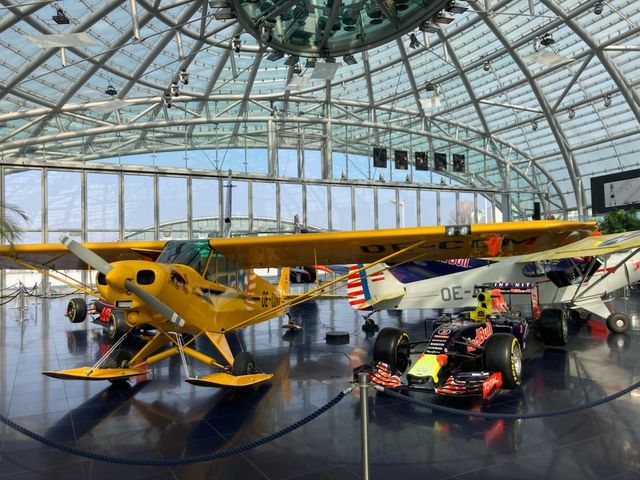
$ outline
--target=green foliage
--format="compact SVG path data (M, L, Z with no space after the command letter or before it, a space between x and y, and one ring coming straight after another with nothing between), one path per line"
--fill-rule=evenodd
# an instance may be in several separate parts
M627 210L618 209L606 213L599 223L600 232L601 230L603 234L616 233L633 230L640 230L640 219L637 218L635 209Z
M24 211L17 207L12 205L4 205L0 204L0 212L3 212L0 216L0 238L3 242L11 245L20 238L20 229L12 218L9 218L9 215L13 217L18 217L28 222L28 217Z

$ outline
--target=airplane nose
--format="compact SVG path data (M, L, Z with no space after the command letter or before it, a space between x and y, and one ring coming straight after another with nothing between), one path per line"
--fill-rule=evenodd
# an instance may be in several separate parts
M122 292L126 292L125 280L129 280L135 277L134 273L131 269L121 265L113 268L106 274L105 279L108 285L112 288L118 291Z

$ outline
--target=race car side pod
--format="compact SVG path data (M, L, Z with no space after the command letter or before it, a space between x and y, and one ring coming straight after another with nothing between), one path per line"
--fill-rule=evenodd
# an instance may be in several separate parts
M563 415L580 411L596 407L617 399L640 387L640 381L613 394L584 404L566 408L544 412L512 413L496 413L472 411L454 408L449 407L415 399L401 394L393 390L377 385L371 384L376 390L396 399L403 400L409 403L443 413L454 415L461 415L471 417L478 417L486 419L499 419L510 420L543 418Z

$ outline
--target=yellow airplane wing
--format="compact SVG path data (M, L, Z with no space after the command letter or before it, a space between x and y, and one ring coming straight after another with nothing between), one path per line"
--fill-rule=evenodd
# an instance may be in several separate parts
M640 248L640 231L633 231L629 232L597 236L591 236L567 245L525 256L517 263L526 263L545 260L554 260L601 255L614 253L635 248Z
M10 246L0 246L0 268L11 269L25 269L24 263L55 270L88 269L87 265L70 252L63 244L26 244ZM124 260L155 260L162 250L166 241L138 241L136 242L116 242L84 243L86 247L93 251L109 262Z
M448 227L444 226L346 232L334 232L294 235L210 239L211 248L247 268L356 263L370 263L415 244L412 248L393 258L393 262L428 259L433 260L474 257L475 258L520 255L545 250L579 240L591 234L595 229L595 222L535 221L471 225L467 232L461 227Z

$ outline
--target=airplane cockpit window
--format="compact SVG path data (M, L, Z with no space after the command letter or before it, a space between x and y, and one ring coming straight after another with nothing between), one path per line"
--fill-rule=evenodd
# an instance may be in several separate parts
M238 269L236 264L230 259L220 254L212 253L211 259L208 265L205 275L206 279L220 284L234 288L237 288L236 281Z
M168 241L158 259L158 263L173 264L181 264L189 266L201 274L203 273L208 257L211 251L208 241Z
M531 262L524 264L522 268L522 272L525 277L542 277L546 275L545 268L545 264L541 262Z

